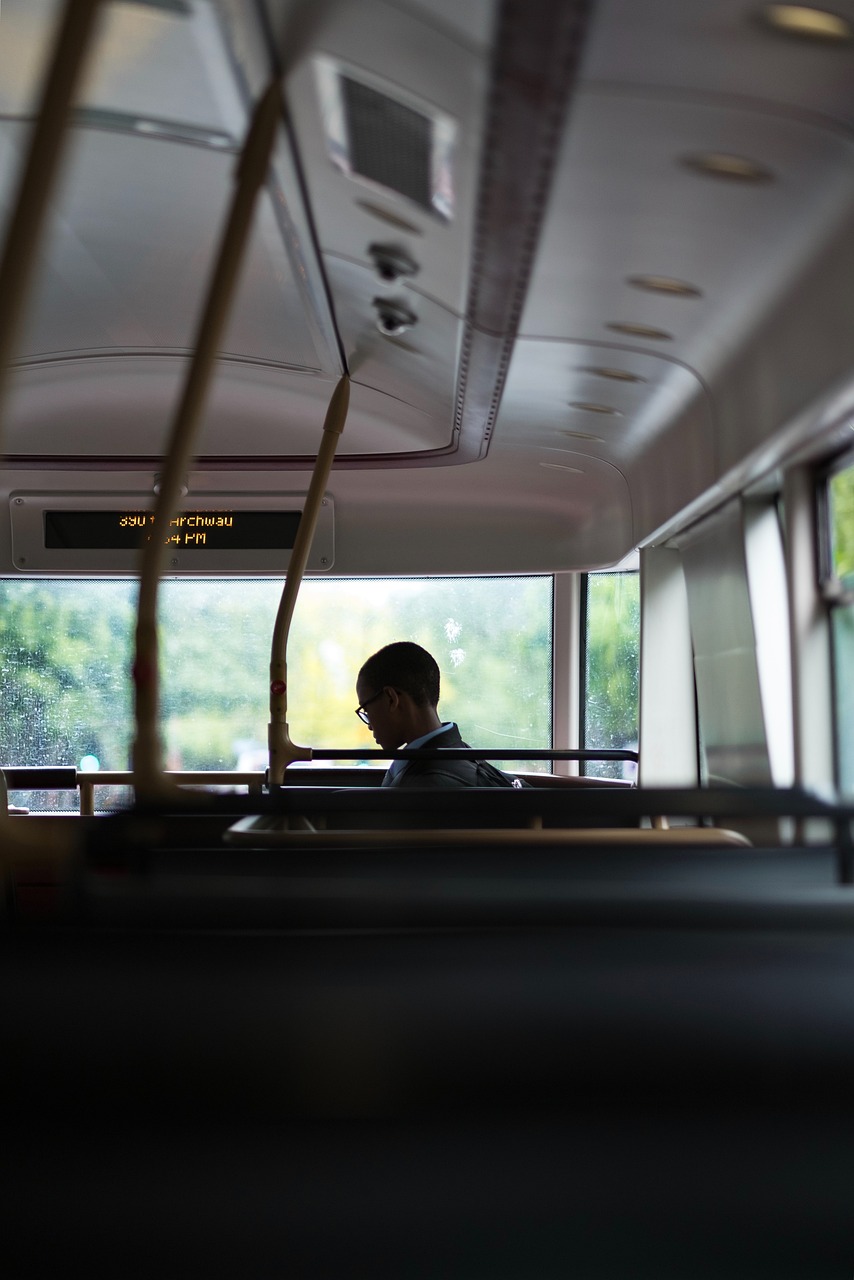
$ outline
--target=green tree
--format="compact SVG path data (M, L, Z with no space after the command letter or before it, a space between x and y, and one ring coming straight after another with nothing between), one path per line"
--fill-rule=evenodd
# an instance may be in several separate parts
M0 724L0 760L7 764L76 764L86 754L96 755L105 768L127 767L127 730L130 708L127 674L130 660L130 627L135 608L136 584L116 582L107 598L100 583L14 580L0 582L0 672L3 694L3 715Z
M831 536L834 575L849 586L854 585L854 467L850 467L831 477L829 486L830 496Z
M458 719L470 741L484 747L549 746L551 719L551 578L519 578L305 581L297 603L289 648L289 723L293 741L313 747L375 748L370 731L354 717L356 673L367 656L393 639L414 639L434 652L443 672L441 711L446 718ZM84 755L96 755L103 769L127 769L132 735L132 688L130 678L137 589L134 582L16 580L0 583L0 657L4 710L0 746L3 764L79 764ZM233 768L242 749L253 744L263 753L267 739L270 640L282 590L281 581L165 580L159 602L161 725L167 767L202 769Z
M589 574L587 607L585 745L615 749L637 746L638 737L639 691L639 576L635 573ZM594 776L623 776L622 761L587 765L586 771Z

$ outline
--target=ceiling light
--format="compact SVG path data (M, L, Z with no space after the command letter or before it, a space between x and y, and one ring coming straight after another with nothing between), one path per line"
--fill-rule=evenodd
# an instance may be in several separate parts
M657 340L673 340L673 334L658 328L627 322L611 322L606 325L607 329L623 334Z
M771 171L758 163L745 157L723 152L705 152L682 157L682 164L689 168L710 176L745 182L761 182L773 180L773 175Z
M613 407L597 403L585 402L570 402L569 408L602 415L617 416L623 416L620 412Z
M789 35L827 41L850 41L854 32L851 23L838 14L804 5L771 4L764 7L760 16L769 25L775 29Z
M676 296L689 297L698 297L702 295L700 289L690 283L670 277L657 275L636 275L628 278L628 282L631 286L648 291Z

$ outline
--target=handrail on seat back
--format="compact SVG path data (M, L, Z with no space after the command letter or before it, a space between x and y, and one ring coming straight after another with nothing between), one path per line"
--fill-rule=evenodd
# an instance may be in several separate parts
M443 846L491 849L524 845L528 848L604 845L614 846L685 845L709 847L732 846L751 847L752 842L739 832L723 828L692 827L680 828L607 828L542 827L538 825L521 828L465 828L317 830L304 823L297 829L288 829L282 825L265 825L256 818L243 818L236 823L224 834L225 843L247 846L316 849L372 849L391 846L422 847Z

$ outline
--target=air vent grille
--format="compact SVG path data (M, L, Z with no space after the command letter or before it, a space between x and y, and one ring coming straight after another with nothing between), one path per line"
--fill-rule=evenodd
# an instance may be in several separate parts
M342 77L342 91L346 113L352 171L399 193L428 209L433 207L431 179L432 127L430 119L407 106L347 77Z
M446 219L453 218L455 201L453 165L458 124L451 116L364 69L356 69L324 55L314 61L327 149L332 162L348 176L370 182Z

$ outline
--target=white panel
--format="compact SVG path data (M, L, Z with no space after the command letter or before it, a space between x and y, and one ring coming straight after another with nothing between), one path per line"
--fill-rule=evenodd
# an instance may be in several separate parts
M240 136L246 120L213 6L208 0L192 0L183 13L153 6L104 2L86 78L79 100L81 106L143 118L169 120ZM36 105L56 22L64 5L57 0L4 0L0 9L0 113L29 115Z
M553 656L553 744L557 747L578 748L580 744L580 691L581 643L580 574L559 573L554 576ZM579 771L578 761L554 761L553 769L556 774L577 775Z
M741 503L735 500L680 538L688 593L700 726L700 740L705 763L704 780L749 785L771 784L772 779L760 689L755 638L748 587Z
M640 584L641 588L640 728L639 733L640 754L639 783L645 786L696 786L699 782L694 677L687 591L680 553L676 549L648 548L641 552Z
M186 350L191 347L231 194L235 161L232 155L151 138L75 130L66 175L56 199L56 210L45 239L44 264L35 284L20 352L24 357L92 350L145 348ZM224 351L300 367L319 368L318 356L307 330L302 302L268 196L260 200L232 314L222 342ZM24 126L17 124L7 137L23 143Z
M4 440L6 453L68 457L158 458L165 450L189 362L185 356L97 356L31 365L13 375ZM249 362L221 361L216 368L195 453L245 460L258 456L314 458L319 446L326 409L335 384L327 379ZM338 447L339 455L437 448L449 443L446 422L374 389L353 384L347 423Z
M835 786L832 735L833 707L829 627L826 607L819 590L814 478L809 469L797 468L788 472L785 479L784 504L792 650L792 675L795 753L795 782L800 785L830 791Z
M794 757L788 598L785 563L780 526L775 505L770 504L748 503L745 507L745 538L747 571L756 644L759 680L772 780L775 786L792 786L794 779Z

